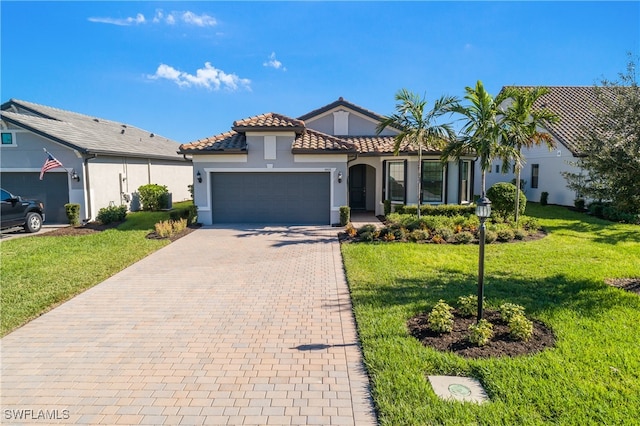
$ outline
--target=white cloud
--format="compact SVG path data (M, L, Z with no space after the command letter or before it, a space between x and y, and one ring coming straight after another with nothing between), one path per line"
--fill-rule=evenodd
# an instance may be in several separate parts
M87 19L91 22L111 24L121 26L126 26L142 24L146 22L144 15L138 13L135 18L131 17L123 18L112 18L104 17L106 18L96 17L91 17Z
M154 25L164 23L168 25L175 25L178 21L188 25L203 27L212 27L218 25L215 18L206 14L198 15L190 11L186 11L178 12L174 11L166 13L161 9L157 9L151 21ZM126 18L92 17L88 18L89 22L103 23L123 26L127 26L148 23L143 14L138 13L135 18L130 17Z
M241 78L235 74L229 74L212 66L210 62L206 62L203 68L197 69L195 75L175 69L171 65L161 64L153 75L148 75L147 77L154 80L161 79L166 79L172 81L181 87L203 87L209 90L218 90L221 88L233 91L240 89L252 90L250 86L251 82L249 79Z
M263 66L267 67L271 67L275 69L281 69L282 71L286 71L286 67L283 66L282 62L276 59L276 55L275 52L272 52L267 61L263 63Z

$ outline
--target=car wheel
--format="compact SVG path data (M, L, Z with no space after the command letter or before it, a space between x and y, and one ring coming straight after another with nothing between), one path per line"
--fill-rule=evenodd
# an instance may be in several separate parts
M26 232L33 233L37 232L41 229L42 225L42 217L38 213L32 212L28 212L26 218L26 220L24 228Z

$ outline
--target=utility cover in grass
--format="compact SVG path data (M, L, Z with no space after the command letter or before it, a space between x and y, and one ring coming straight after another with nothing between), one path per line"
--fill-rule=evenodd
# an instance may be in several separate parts
M467 377L449 376L427 376L437 396L444 400L455 400L465 402L471 402L481 404L489 401L488 396L479 381L475 379Z

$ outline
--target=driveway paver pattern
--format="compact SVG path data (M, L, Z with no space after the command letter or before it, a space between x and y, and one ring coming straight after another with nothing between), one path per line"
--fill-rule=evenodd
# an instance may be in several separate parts
M236 229L207 227L187 235L1 339L2 371L2 424L93 424L336 425L376 425L376 421L362 360L335 228L325 227L240 227Z

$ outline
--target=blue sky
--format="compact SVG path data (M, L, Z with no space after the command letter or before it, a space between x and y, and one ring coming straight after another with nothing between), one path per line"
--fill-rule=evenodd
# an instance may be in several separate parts
M384 115L394 112L394 94L402 87L424 95L431 101L444 94L463 97L465 86L473 86L479 78L494 96L505 85L592 85L604 77L613 79L626 68L627 52L640 55L640 2L190 2L1 2L1 100L19 99L131 124L183 143L227 131L235 120L266 112L276 112L295 117L342 98Z

